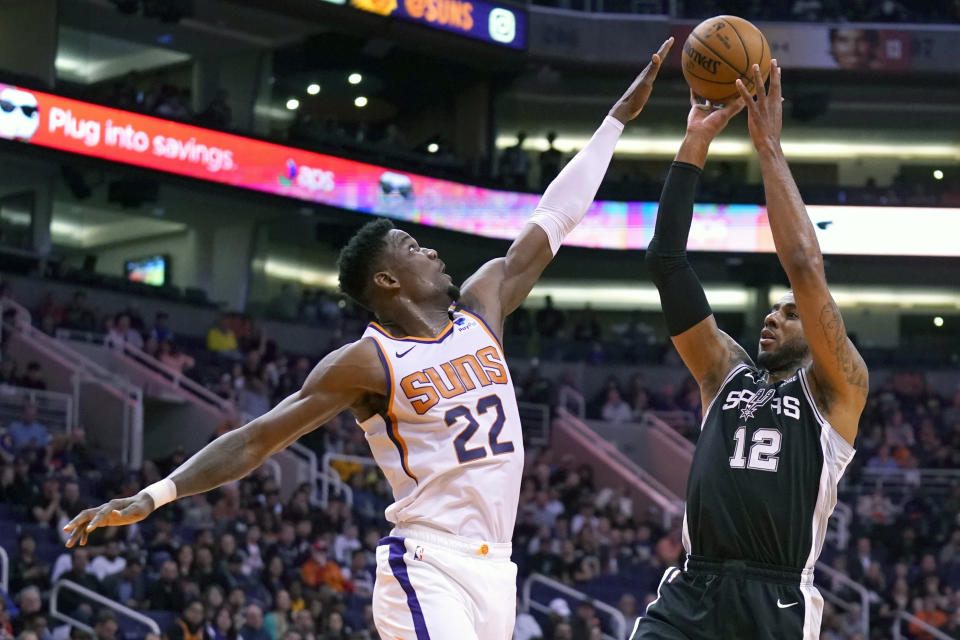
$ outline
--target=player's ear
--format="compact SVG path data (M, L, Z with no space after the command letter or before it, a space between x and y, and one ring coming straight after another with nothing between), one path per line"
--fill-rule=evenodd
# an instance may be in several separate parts
M388 270L383 270L374 274L373 279L374 285L382 289L395 289L399 287L399 282L393 274Z

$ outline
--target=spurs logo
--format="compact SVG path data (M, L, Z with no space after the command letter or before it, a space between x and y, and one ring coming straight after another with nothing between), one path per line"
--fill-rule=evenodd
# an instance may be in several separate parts
M741 409L740 418L744 420L754 417L756 411L770 401L776 393L774 389L770 388L765 391L757 394L748 401L745 407Z

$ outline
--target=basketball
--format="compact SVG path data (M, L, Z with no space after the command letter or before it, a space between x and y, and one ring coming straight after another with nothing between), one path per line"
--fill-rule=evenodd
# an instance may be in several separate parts
M756 93L752 64L759 64L762 77L766 82L770 67L771 53L769 45L760 30L748 21L735 16L721 15L706 20L696 26L685 42L682 53L682 72L688 84L696 94L715 103L722 103L736 98L738 94L735 82L739 77L751 93Z

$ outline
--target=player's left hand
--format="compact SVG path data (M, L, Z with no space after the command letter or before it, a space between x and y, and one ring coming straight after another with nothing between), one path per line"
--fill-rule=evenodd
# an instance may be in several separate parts
M782 128L782 109L781 70L775 59L771 60L769 92L765 89L759 66L754 63L753 70L755 81L753 85L757 87L756 100L750 93L740 79L736 79L736 86L747 108L748 114L748 128L754 145L758 150L774 148L779 148Z
M673 44L674 38L670 36L660 47L657 52L651 56L651 60L636 78L624 94L610 110L608 114L625 124L638 116L644 107L651 93L654 82L665 58Z
M65 545L72 548L78 541L81 546L85 545L88 537L91 532L100 527L119 526L139 522L148 516L154 509L153 499L145 491L131 497L114 499L98 507L86 509L79 514L64 527L64 531L71 534Z

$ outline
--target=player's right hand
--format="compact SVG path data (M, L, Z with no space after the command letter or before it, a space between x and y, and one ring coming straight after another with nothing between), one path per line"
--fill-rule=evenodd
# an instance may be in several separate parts
M651 93L654 82L665 58L673 44L674 38L670 36L660 47L658 51L651 56L651 60L636 78L624 94L610 110L608 114L624 124L637 117L644 107Z
M154 509L153 499L147 494L142 492L132 497L114 499L100 506L84 510L74 518L64 527L64 531L72 533L66 544L67 547L73 547L78 541L81 546L86 544L89 533L100 527L119 526L139 522L148 516Z

